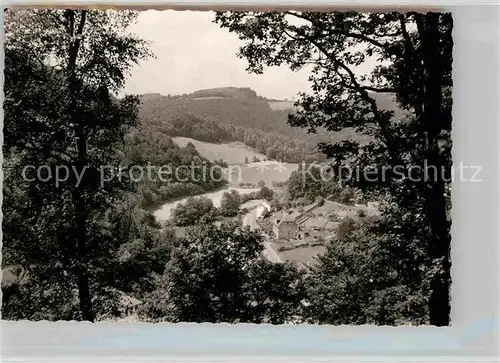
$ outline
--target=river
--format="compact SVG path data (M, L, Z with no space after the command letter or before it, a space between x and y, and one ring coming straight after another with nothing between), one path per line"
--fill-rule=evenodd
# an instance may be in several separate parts
M158 209L152 213L157 221L162 224L170 219L173 210L177 205L185 203L189 196L172 202L168 202L164 204ZM206 197L212 200L215 207L220 207L222 197L225 192L234 190L238 192L240 195L249 194L260 190L256 188L254 189L250 188L246 189L242 188L227 188L225 189L198 195L194 197Z

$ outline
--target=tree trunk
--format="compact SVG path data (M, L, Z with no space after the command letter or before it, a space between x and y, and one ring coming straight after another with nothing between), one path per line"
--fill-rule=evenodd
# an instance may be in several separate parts
M68 77L71 101L70 104L70 110L71 120L75 128L77 152L77 169L82 176L80 185L75 185L75 190L73 196L75 204L76 224L76 267L75 272L77 279L80 313L83 320L94 322L94 314L91 300L88 267L87 234L87 210L85 197L86 183L87 178L81 173L85 173L88 162L87 157L87 142L85 132L85 121L82 115L82 111L79 103L79 99L82 87L81 80L77 78L76 67L76 63L81 41L86 18L86 11L81 11L78 26L75 30L75 10L68 10L67 15L69 22L69 32L71 37L68 58Z
M451 279L450 272L450 251L451 237L449 233L448 222L446 218L446 211L444 193L444 182L434 186L432 191L429 212L430 237L429 246L430 257L438 263L439 270L432 277L430 284L431 293L429 303L429 311L430 323L437 326L447 326L450 322L450 296L449 291Z
M90 292L88 269L87 233L87 210L85 198L85 177L83 177L81 183L74 194L76 215L77 245L77 279L81 316L83 320L94 322L94 316ZM80 167L85 167L87 162L87 151L86 142L83 130L83 119L80 123L78 139L78 163Z
M444 166L438 143L439 135L443 128L444 118L441 111L444 69L440 41L442 36L439 30L439 13L427 13L418 24L424 56L424 81L423 120L427 133L427 145L428 149L427 156L428 165L436 168L438 172L434 180L429 180L429 191L427 195L427 200L429 223L429 231L428 252L435 268L437 263L438 270L432 277L430 283L429 315L431 325L446 326L450 324L450 300L449 289L451 280L450 275L450 247L451 239L446 211L445 184L441 176L441 171Z

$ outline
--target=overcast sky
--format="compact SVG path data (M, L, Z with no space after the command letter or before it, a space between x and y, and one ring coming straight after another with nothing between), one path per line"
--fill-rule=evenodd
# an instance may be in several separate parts
M125 92L138 94L147 93L176 94L188 93L201 89L227 86L250 87L260 95L270 98L284 99L293 97L300 91L307 91L308 87L307 79L309 74L307 71L292 72L286 67L274 67L269 69L262 75L248 74L245 70L247 65L246 60L236 58L237 49L242 43L235 34L213 23L214 12L180 11L155 11L151 10L139 14L138 23L131 28L132 32L151 42L152 51L156 54L156 58L142 62L140 66L134 68L125 88Z

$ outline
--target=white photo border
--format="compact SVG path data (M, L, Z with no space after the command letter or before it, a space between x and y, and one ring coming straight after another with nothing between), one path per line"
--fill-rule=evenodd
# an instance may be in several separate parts
M80 322L1 322L2 362L96 362L245 361L282 361L417 362L488 362L499 361L499 271L499 235L500 159L499 154L500 84L500 7L498 1L445 1L433 3L428 1L360 1L350 0L322 1L293 1L281 2L276 0L172 2L93 1L28 1L18 0L4 2L7 6L24 5L76 6L81 5L139 6L145 9L163 7L201 6L206 9L211 6L235 7L244 5L289 6L335 6L371 9L387 6L403 11L420 6L452 12L454 17L453 90L453 162L482 166L480 183L453 181L452 190L452 326L444 328L428 327L318 326L301 325L201 324L92 323ZM0 141L3 145L3 108L0 112ZM3 44L1 56L1 82L3 86ZM3 9L0 15L3 24Z

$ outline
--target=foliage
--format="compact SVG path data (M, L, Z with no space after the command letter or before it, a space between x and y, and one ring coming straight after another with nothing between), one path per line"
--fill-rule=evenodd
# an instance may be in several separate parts
M71 280L67 278L68 285L63 287L60 283L56 284L36 278L30 278L24 283L18 283L2 286L3 303L2 306L2 315L4 319L15 320L27 320L34 321L47 320L51 321L64 320L80 320L80 315L78 297L78 292L74 289L68 289ZM92 302L98 319L109 318L120 316L119 305L120 305L116 295L111 291L100 289L96 286L92 286L91 290L93 297ZM53 271L49 271L45 269L35 268L30 271L47 274L52 274L54 279ZM63 277L55 275L60 281Z
M351 218L347 218L343 220L342 220L337 227L336 232L336 236L341 240L345 240L356 228L356 222Z
M180 226L189 226L194 224L202 219L202 217L213 215L215 211L214 206L212 200L206 197L189 197L184 204L178 204L172 212L172 220L175 225Z
M224 192L221 200L221 204L219 209L221 216L232 217L237 215L240 209L241 203L241 198L239 194L236 190L232 190L229 192Z
M142 207L147 208L155 207L164 202L188 196L200 194L224 187L227 183L222 174L220 168L214 168L214 164L201 157L191 143L182 148L175 144L164 129L153 124L140 125L129 132L125 138L125 149L123 155L122 163L128 165L135 165L143 167L143 177L137 176L135 187L141 198L140 202Z
M352 205L354 201L354 190L351 188L344 188L340 193L339 197L339 201L342 203L349 205Z
M259 191L258 193L259 199L264 199L268 201L271 201L273 198L274 194L273 190L269 188L266 186L262 186Z
M20 303L3 296L5 311L13 313L15 318L35 318L56 320L71 317L78 320L91 320L110 311L105 307L113 282L112 275L116 260L117 241L106 217L108 211L121 202L131 188L126 178L114 178L102 183L98 176L102 165L116 167L119 163L124 134L137 122L138 100L130 95L119 99L114 96L122 87L129 69L140 60L150 56L146 42L125 32L135 20L137 13L128 11L60 10L45 10L10 10L6 11L4 128L6 159L12 161L9 177L4 186L4 214L3 227L4 248L13 264L22 266L30 281L19 288L14 296L27 296L23 292L39 289L40 293L33 295L33 305L17 311L8 305ZM44 181L40 177L28 182L21 173L25 165L45 168L53 174ZM71 173L59 175L62 179L58 184L54 173L65 165ZM77 307L76 311L63 309L61 305L68 308L74 303ZM60 298L57 304L51 304L50 299ZM41 303L49 305L46 309L38 309Z
M310 201L315 201L317 197L327 198L331 200L341 200L340 196L344 189L339 185L334 177L330 175L323 174L323 169L316 165L312 164L300 164L298 169L291 174L286 186L288 195L291 200L296 200L301 198L305 198Z
M152 276L156 274L162 274L170 257L170 253L177 243L174 231L169 228L160 229L159 225L152 215L138 207L137 203L130 201L110 211L108 216L113 235L119 245L116 264L113 270L113 285L117 288L140 299L146 293L150 292L154 286L152 282Z
M380 234L376 230L379 221L366 218L356 222L349 220L342 223L336 236L327 246L327 250L324 255L318 258L318 262L313 268L307 280L308 302L310 303L306 309L305 315L308 322L339 325L344 324L363 324L398 325L410 322L418 324L428 324L427 292L421 281L407 279L401 276L401 272L408 274L409 270L405 270L405 258L397 259L393 258L390 250L394 241L389 236ZM412 263L413 268L418 264Z
M281 12L218 12L215 20L220 26L238 34L244 44L239 50L239 56L248 60L248 71L260 74L269 66L287 65L293 70L311 66L310 93L302 93L296 103L297 111L289 116L289 124L313 131L319 130L338 131L348 127L369 138L365 144L349 139L324 143L319 147L332 161L334 167L346 165L360 169L376 168L371 174L349 179L348 183L363 190L368 196L377 196L397 205L398 214L409 215L421 228L412 235L405 235L405 230L415 230L408 224L394 226L393 216L387 215L386 227L395 229L380 232L392 237L392 243L397 243L404 234L404 244L425 251L427 258L420 273L428 279L430 284L428 313L432 324L441 326L449 324L450 303L449 298L450 270L450 221L446 218L449 205L447 199L451 157L451 145L452 33L453 21L450 13L391 13L319 12L286 11ZM409 180L408 171L412 165L424 166L444 173L445 177L439 176ZM377 65L372 69L362 70L357 67L368 60ZM387 96L392 97L398 107L387 103ZM399 259L396 254L388 259Z
M243 228L232 224L217 226L207 224L194 227L189 230L185 243L175 250L164 274L157 282L157 288L147 299L140 313L143 319L152 321L234 323L238 322L257 323L265 322L281 324L291 320L299 311L300 302L304 297L301 273L291 265L281 264L276 265L257 259L263 248L261 236L247 228Z

